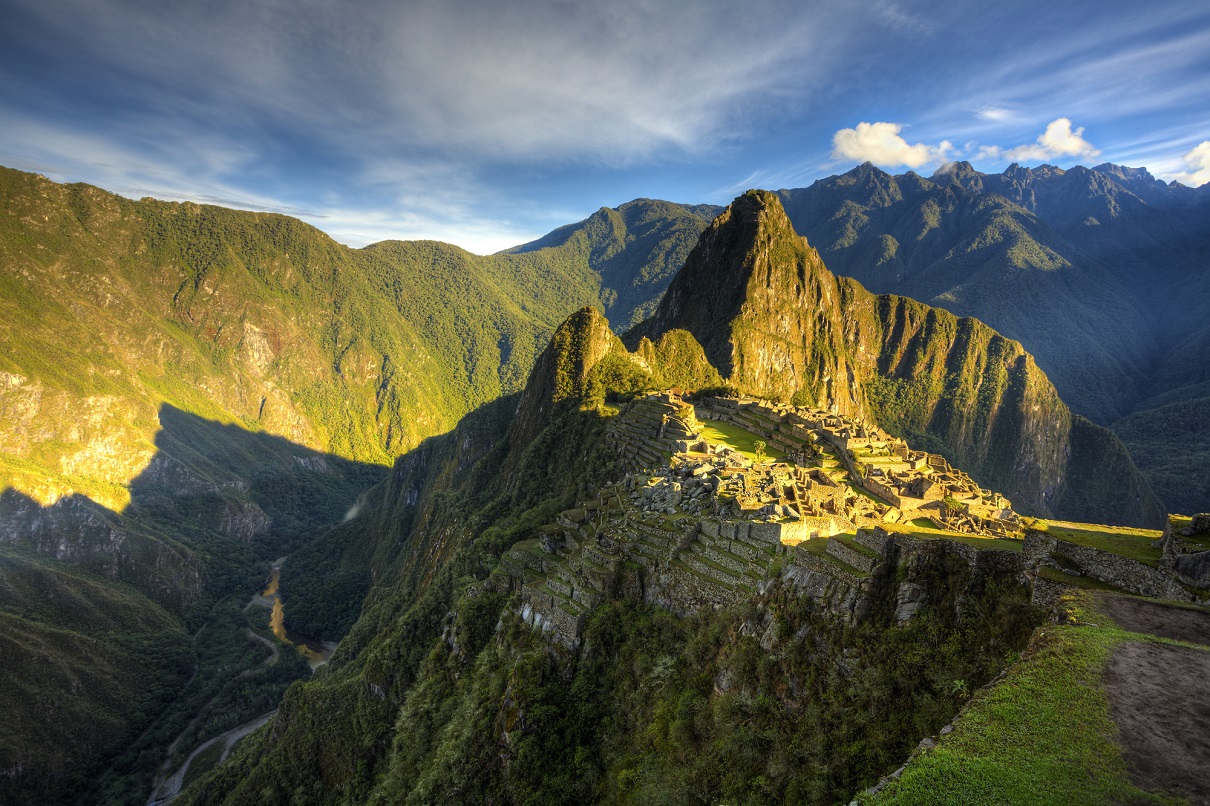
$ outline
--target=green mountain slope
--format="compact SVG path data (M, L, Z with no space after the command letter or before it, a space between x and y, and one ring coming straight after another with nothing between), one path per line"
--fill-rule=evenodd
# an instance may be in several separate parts
M129 595L177 620L172 641L184 641L224 603L258 589L268 561L301 547L343 517L362 492L383 477L394 457L449 429L467 412L520 388L550 334L571 310L601 301L601 277L589 265L590 254L608 257L612 281L626 286L625 271L659 275L679 242L656 225L650 238L615 241L606 233L583 233L558 246L482 258L445 244L385 242L360 250L344 248L310 226L284 216L118 197L85 185L59 185L35 175L0 168L0 546L0 575L51 560L114 589L103 609ZM155 716L153 706L118 689L84 685L75 705L109 719L104 729L63 721L60 731L15 733L25 756L5 747L0 767L26 770L7 782L44 800L69 799L101 759L111 759ZM20 699L36 688L44 628L23 623L11 633L23 636L0 708L28 708ZM136 673L93 652L79 662L113 669L150 690L183 694L174 709L197 707L170 663ZM262 663L255 641L237 652L235 643L198 638L190 649L201 663ZM170 717L139 750L153 766L182 724ZM80 645L90 628L64 617L62 647ZM136 643L160 634L140 621L124 633ZM51 699L35 699L37 720L50 720ZM338 621L346 627L360 603L356 597ZM233 641L241 641L240 616L230 616ZM6 615L24 616L16 593ZM64 755L78 738L88 752ZM86 755L88 768L68 769ZM123 791L127 778L105 789Z
M872 784L957 713L964 699L1013 660L1044 613L1027 605L1019 541L925 539L882 554L847 535L771 550L770 576L751 577L755 546L721 539L695 554L706 527L676 510L643 506L650 465L668 461L657 449L628 453L628 433L658 444L676 405L629 398L671 376L690 388L725 382L773 397L805 399L856 414L897 415L928 443L964 450L987 469L1009 460L995 449L1018 450L1060 502L1110 506L1091 467L1103 466L1146 488L1113 434L1069 413L1024 350L981 324L901 298L869 294L854 281L835 278L791 227L773 194L754 191L737 200L706 232L650 321L629 334L630 353L594 307L575 312L557 329L520 395L487 405L398 460L389 478L368 494L363 512L319 540L285 567L300 580L333 579L368 595L326 672L289 690L271 727L246 740L229 762L182 794L183 804L301 801L321 803L778 801L832 803ZM307 585L293 592L319 628L342 592ZM661 593L680 584L701 604L672 616ZM1087 463L1063 465L1047 480L1044 459L1069 453ZM636 553L618 555L612 528L632 532ZM658 541L673 547L667 566L647 553ZM681 490L691 489L689 467L669 474Z
M627 415L593 397L600 382L606 397L625 396L630 381L609 366L627 357L600 313L588 308L568 318L537 363L520 401L510 401L507 418L489 406L464 419L454 431L401 458L390 478L371 493L359 532L346 532L343 568L367 562L375 578L364 609L324 675L290 689L271 728L249 738L230 761L181 796L183 804L301 801L323 803L622 801L645 802L759 798L830 803L871 782L909 750L919 733L934 731L956 712L965 690L993 677L1008 654L1020 647L1040 614L1028 609L1015 577L972 576L965 563L938 551L904 564L902 581L892 573L862 583L871 594L870 619L848 626L837 614L842 593L809 594L781 582L735 606L677 617L647 602L644 581L654 582L656 571L623 562L606 584L606 601L583 616L584 647L572 651L523 622L516 587L534 572L508 569L519 543L533 543L564 510L624 476L611 423ZM940 592L911 625L895 628L895 591L901 582ZM690 352L682 333L675 347L646 347L648 356ZM532 562L563 562L554 552Z
M606 314L624 330L650 316L672 277L679 271L701 232L723 208L711 205L690 206L640 198L614 209L602 208L586 220L560 228L538 240L510 251L527 252L554 246L573 251L587 261L587 265L601 277L601 299Z

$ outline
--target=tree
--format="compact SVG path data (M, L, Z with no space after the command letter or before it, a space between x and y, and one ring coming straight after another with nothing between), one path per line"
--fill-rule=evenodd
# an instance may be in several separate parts
M754 453L758 462L763 461L765 457L765 453L767 446L767 442L760 440L756 440L754 443Z

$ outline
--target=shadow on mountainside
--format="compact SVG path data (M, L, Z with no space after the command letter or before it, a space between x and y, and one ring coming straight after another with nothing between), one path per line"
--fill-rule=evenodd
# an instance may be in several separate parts
M161 428L155 439L157 451L144 470L130 483L131 503L117 513L81 494L68 495L46 507L12 487L0 493L0 542L91 570L132 585L176 614L186 616L205 590L218 595L243 582L254 564L288 553L324 527L339 521L363 492L386 476L386 467L355 462L301 446L280 437L214 422L164 403L159 412Z
M146 736L153 728L171 739L191 714L165 711L184 692L196 691L197 663L228 647L212 646L217 602L239 614L233 634L243 635L243 601L263 583L268 561L292 552L343 519L362 494L388 474L388 467L358 463L298 445L282 438L212 421L165 404L160 409L155 455L129 486L131 503L118 513L77 492L46 506L13 487L0 491L0 651L5 659L5 673L0 676L0 707L10 728L0 742L0 802L73 802L124 749L139 746L151 765L162 758L161 738ZM125 760L123 778L115 802L142 802L141 761ZM263 649L253 644L227 673L262 662Z

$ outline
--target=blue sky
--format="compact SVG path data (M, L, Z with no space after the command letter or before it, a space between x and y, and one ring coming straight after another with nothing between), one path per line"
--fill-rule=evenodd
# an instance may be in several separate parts
M1210 181L1210 5L1200 2L771 2L623 0L608 2L315 2L304 0L0 0L0 163L65 181L85 181L132 198L188 199L297 215L353 247L388 238L445 240L485 254L638 197L723 204L748 187L800 187L869 159L889 171L930 174L947 161L967 158L980 170L997 173L1009 165L1123 163L1192 185Z

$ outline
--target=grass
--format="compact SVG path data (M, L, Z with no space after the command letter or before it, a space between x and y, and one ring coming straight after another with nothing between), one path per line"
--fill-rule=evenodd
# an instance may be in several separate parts
M1162 532L1148 529L1055 521L1034 520L1026 523L1027 528L1038 530L1058 539L1078 545L1102 550L1145 563L1156 567L1161 557L1161 548L1153 543L1161 536Z
M873 558L880 556L876 552L857 542L856 537L841 533L830 539L835 539L862 555Z
M858 547L855 543L856 535L852 533L842 533L829 538L815 538L798 543L796 548L810 553L833 564L857 578L869 577L869 573L853 567L827 552L827 544L830 539L842 538L842 542L848 540L847 545Z
M1174 801L1147 794L1130 783L1125 763L1114 740L1116 726L1110 716L1107 698L1099 683L1104 666L1117 644L1149 637L1123 631L1097 610L1090 595L1081 591L1066 601L1072 624L1046 627L1034 636L1033 651L1010 669L1002 681L978 693L955 722L953 733L941 739L935 749L915 757L899 779L872 798L859 797L861 804L1049 804L1170 803Z
M724 444L738 451L752 461L756 461L755 442L760 441L769 442L748 430L729 422L711 420L703 422L702 437L712 444ZM780 460L785 458L785 453L777 449L771 445L767 445L764 452L765 459Z
M983 549L1000 549L1019 553L1023 546L1023 541L1018 539L989 536L985 537L937 529L934 525L920 525L920 521L931 524L931 520L919 518L908 524L882 524L885 530L924 539L945 539Z

